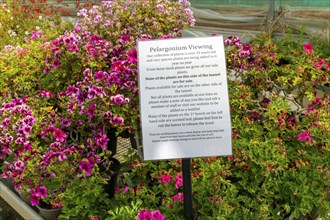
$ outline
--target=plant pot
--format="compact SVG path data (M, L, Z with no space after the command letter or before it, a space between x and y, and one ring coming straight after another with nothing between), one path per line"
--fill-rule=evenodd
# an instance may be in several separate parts
M38 205L36 205L36 206L39 211L40 216L44 218L46 220L56 220L59 215L61 214L61 210L63 209L59 208L51 209L44 208Z
M18 192L19 195L22 200L26 203L30 205L31 204L30 201L30 196L28 192Z
M115 190L117 183L119 173L120 169L121 166L120 161L115 158L109 158L109 159L112 163L110 167L110 170L113 171L110 175L110 177L107 183L103 186L104 190L107 194L110 199L114 198Z
M109 139L108 143L107 144L107 149L111 151L111 156L112 156L116 155L117 151L117 142L116 129L114 128L110 128L107 132L107 136Z
M11 178L0 178L0 181L5 185L12 191L14 192L15 191L15 187L13 183L13 179Z

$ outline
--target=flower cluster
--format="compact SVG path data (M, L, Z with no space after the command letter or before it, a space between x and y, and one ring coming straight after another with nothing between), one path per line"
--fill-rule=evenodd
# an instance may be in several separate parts
M33 125L36 123L36 119L34 117L30 108L27 104L27 98L17 98L7 103L3 103L0 112L0 146L1 144L0 153L0 159L5 159L12 154L12 155L19 156L22 152L26 150L31 149L32 144L29 140L32 130Z
M144 209L142 211L141 209L137 217L137 220L165 220L165 216L158 210L154 210L151 212L147 211L149 210Z

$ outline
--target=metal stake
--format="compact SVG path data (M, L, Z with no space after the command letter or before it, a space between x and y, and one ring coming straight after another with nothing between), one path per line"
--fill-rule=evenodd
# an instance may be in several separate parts
M184 204L184 210L185 220L193 220L193 216L192 197L192 189L191 170L191 158L183 158L182 161L182 168L183 184Z

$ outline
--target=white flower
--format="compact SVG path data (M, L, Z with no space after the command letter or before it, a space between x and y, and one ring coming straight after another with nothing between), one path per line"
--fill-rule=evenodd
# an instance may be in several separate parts
M40 14L39 19L42 20L42 16Z
M36 30L40 30L40 27L38 26L36 26Z

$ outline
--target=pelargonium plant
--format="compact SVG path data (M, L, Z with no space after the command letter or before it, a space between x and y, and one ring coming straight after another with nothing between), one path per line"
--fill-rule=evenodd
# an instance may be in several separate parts
M85 145L79 145L72 141L69 133L65 131L65 126L60 126L64 122L55 114L51 113L49 119L43 121L42 125L44 129L39 134L40 138L33 144L34 146L28 149L24 149L11 163L6 161L3 176L7 178L12 178L16 189L20 192L27 192L30 196L30 201L32 205L40 205L40 201L54 208L61 207L60 195L65 192L67 186L71 183L73 179L81 179L96 175L104 175L99 172L102 166L104 172L108 172L111 164L107 159L109 155L106 146L108 139L104 133L96 133L86 141ZM102 176L105 178L109 178L109 176ZM60 120L59 124L55 123Z
M18 98L11 101L12 102L3 103L0 109L0 122L1 120L0 129L0 141L1 145L0 152L0 159L7 161L13 161L15 157L19 156L22 152L26 150L31 149L32 145L31 141L29 139L31 135L32 129L36 121L35 117L34 117L30 108L27 104L27 98Z
M121 127L120 130L134 130L138 125L138 91L137 58L136 41L157 38L167 38L180 36L180 29L194 25L194 21L188 0L176 2L159 0L160 1L118 1L103 1L101 5L94 6L89 10L83 9L79 11L77 21L73 31L68 31L48 44L49 54L46 59L43 78L39 81L42 87L59 95L61 101L55 101L58 108L67 113L67 117L80 121L85 125L92 121L95 126Z
M225 39L232 123L233 155L228 157L198 158L192 160L193 205L196 218L212 218L239 219L243 216L247 219L291 219L328 217L329 211L330 158L329 128L330 115L329 78L329 57L320 50L320 46L316 47L301 40L297 40L288 36L280 40L273 39L266 35L259 35L250 42L244 43L236 35ZM124 215L135 216L132 212L119 208L128 206L137 213L144 209L150 210L159 209L167 218L181 219L183 215L182 195L180 189L180 167L178 161L168 161L146 162L130 159L131 163L124 176L122 185L118 190L117 198L121 198L118 207ZM113 216L117 213L109 211Z

